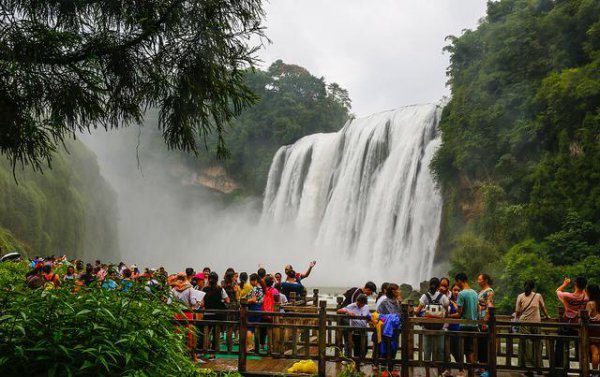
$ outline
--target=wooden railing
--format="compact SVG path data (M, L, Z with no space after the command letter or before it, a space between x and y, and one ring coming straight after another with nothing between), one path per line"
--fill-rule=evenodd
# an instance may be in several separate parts
M247 303L243 300L239 310L208 310L199 312L204 318L190 321L178 320L195 325L201 337L196 351L203 354L233 354L238 356L238 371L247 375L253 374L247 367L247 358L254 355L293 360L312 359L318 363L319 376L325 376L327 362L336 362L352 359L357 366L372 364L387 370L400 369L401 377L408 377L412 368L424 368L427 377L431 368L450 369L463 369L472 377L478 369L486 369L490 376L496 376L499 371L542 372L558 375L569 373L575 373L585 377L600 374L590 368L589 350L591 342L600 342L600 338L590 338L590 329L600 332L600 325L590 324L588 313L582 310L579 322L573 324L548 321L537 323L522 323L510 321L508 317L495 316L494 308L490 308L490 318L486 321L473 321L450 319L427 319L412 317L412 303L402 303L400 317L402 325L396 355L388 352L386 357L380 357L372 341L374 329L370 327L350 327L345 320L366 318L335 314L335 308L327 308L326 301L318 301L318 291L311 298L291 299L287 305L281 306L276 303L277 312L260 312L248 310ZM432 361L425 358L425 340L443 336L443 360ZM427 330L422 324L454 324L478 326L471 331ZM536 352L533 365L525 365L523 357L519 357L519 349L522 354L527 341ZM351 355L344 351L353 349L353 336L365 345L363 354ZM464 355L466 346L472 342L476 362L470 363L460 355ZM248 349L246 342L249 327L255 331L254 350ZM511 330L518 326L525 326L535 330L530 333L517 333ZM265 349L260 348L260 338L267 339ZM392 339L384 337L385 346L389 348ZM487 360L481 356L481 351L487 352ZM561 356L565 363L561 363L555 356ZM272 371L280 376L282 371Z

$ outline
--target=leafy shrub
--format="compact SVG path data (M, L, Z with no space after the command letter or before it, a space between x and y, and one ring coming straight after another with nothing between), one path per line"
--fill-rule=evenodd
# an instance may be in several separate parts
M11 287L18 286L23 286L24 282L24 278L25 274L29 271L27 264L23 262L4 262L0 264L0 289L7 289Z
M2 310L0 317L0 368L5 376L29 375L70 376L90 375L105 376L111 375L138 376L192 375L197 373L184 342L183 335L171 321L177 310L176 306L165 304L161 294L151 295L141 286L135 286L126 293L95 288L83 288L74 294L70 287L48 290L30 290L23 287L23 264L3 263L0 267L0 280L3 288L7 287L7 280L13 275L13 288L0 290L0 303Z

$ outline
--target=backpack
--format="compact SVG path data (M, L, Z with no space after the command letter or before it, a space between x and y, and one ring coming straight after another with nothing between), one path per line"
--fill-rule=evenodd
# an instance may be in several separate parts
M263 311L268 312L274 312L275 310L275 303L274 296L276 291L275 289L271 287L267 287L263 301Z
M344 301L342 302L341 307L346 307L351 304L355 302L357 297L362 293L362 290L358 288L354 287L349 289L343 294L344 298Z
M442 297L442 294L438 292L434 299L428 292L424 295L426 295L428 302L425 306L425 317L440 319L445 317L445 310L443 306L440 302L440 298ZM424 324L424 328L433 330L437 330L442 329L444 325L435 323L437 324Z

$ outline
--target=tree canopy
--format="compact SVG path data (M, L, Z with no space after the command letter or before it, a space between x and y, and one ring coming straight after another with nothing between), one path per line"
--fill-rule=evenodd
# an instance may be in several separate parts
M183 162L194 170L215 166L223 166L226 171L240 186L234 197L249 195L260 196L265 188L268 172L274 155L281 146L288 145L307 135L322 132L335 132L342 128L346 121L351 117L351 101L348 91L335 82L327 82L324 77L316 77L303 67L277 60L266 69L247 69L244 73L245 84L259 98L256 104L244 110L227 124L223 136L228 152L227 158L218 158L215 152L219 142L217 135L207 136L206 145L209 152L198 156L182 153L170 153L161 147L158 132L144 132L144 142L149 142L148 148L142 148L140 159L144 161L154 156L177 165ZM153 112L148 112L148 118L153 117Z
M502 0L488 3L487 15L476 30L465 32L461 37L450 37L451 64L448 71L452 97L442 116L443 143L432 165L447 198L442 244L451 251L454 268L478 272L495 270L501 275L503 262L506 273L536 260L540 266L557 266L537 271L537 275L552 274L553 280L560 279L560 270L582 273L594 268L590 262L600 256L600 123L600 2L585 0L566 1L538 0ZM505 274L504 288L509 292L519 288L522 281L514 281L510 274ZM473 249L478 249L477 258L471 258ZM539 281L549 281L548 276L539 276Z
M260 43L264 36L261 24L263 12L260 0L244 0L204 1L200 0L64 1L56 0L42 1L9 0L1 2L0 17L0 152L14 164L19 163L40 168L44 161L50 161L56 148L67 136L96 127L112 128L142 122L145 109L159 108L158 126L168 147L196 153L203 137L213 132L217 135L219 155L225 152L223 134L224 124L257 100L244 81L244 70L255 63L255 43Z
M339 130L350 117L351 101L348 92L336 83L327 83L323 77L316 77L303 67L277 60L266 70L248 70L246 76L246 84L260 99L256 105L243 111L241 115L232 121L225 136L228 147L231 153L230 158L223 161L227 171L243 185L250 194L261 194L265 187L269 168L275 153L279 147L293 143L305 135L321 132L333 132Z

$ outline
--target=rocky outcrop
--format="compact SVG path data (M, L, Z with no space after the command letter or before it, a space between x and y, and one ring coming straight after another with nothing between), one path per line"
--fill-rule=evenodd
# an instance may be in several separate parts
M230 177L222 166L211 166L213 167L204 168L200 170L199 174L194 173L191 183L196 184L227 194L239 189L239 184Z

